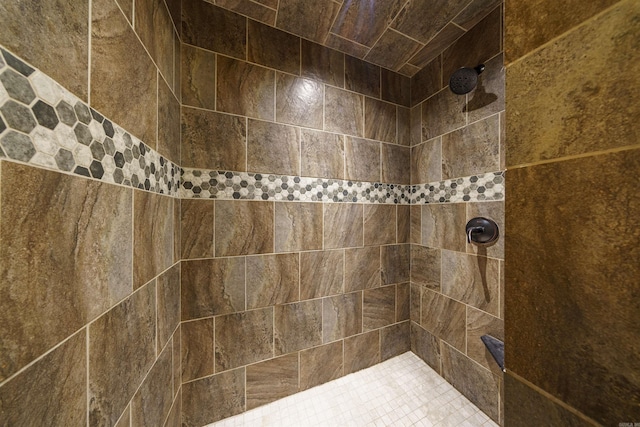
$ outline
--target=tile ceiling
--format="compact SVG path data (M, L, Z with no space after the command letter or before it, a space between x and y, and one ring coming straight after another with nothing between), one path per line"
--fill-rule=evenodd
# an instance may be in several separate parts
M275 27L405 75L412 76L500 4L501 0L280 0L206 0L219 6Z

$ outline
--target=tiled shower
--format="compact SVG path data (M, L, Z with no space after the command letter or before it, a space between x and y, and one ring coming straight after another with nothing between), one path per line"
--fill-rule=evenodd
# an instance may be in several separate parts
M637 87L639 75L629 63L637 46L639 7L633 0L595 2L569 18L544 0L524 5L491 1L445 1L427 10L418 0L380 2L375 16L367 16L366 1L91 0L80 5L69 0L45 2L11 0L0 4L0 310L0 425L205 425L325 383L412 351L497 423L509 425L588 425L640 421L638 306L638 230L631 222L640 205L627 173L639 170L636 102L622 88ZM503 235L496 245L482 249L465 242L465 222L478 215L495 219ZM458 67L486 64L476 91L461 97L448 90L448 78ZM485 333L506 341L507 373L503 374L480 340ZM555 21L539 17L539 9L559 15ZM586 69L594 72L590 79L573 77Z

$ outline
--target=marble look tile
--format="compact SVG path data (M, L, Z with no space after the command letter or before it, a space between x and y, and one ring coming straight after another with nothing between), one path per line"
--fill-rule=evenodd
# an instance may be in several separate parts
M391 25L391 27L404 34L405 34L422 43L427 43L441 30L468 4L468 0L439 0L432 2L427 8L420 0L410 0L405 5Z
M348 338L344 340L344 374L347 375L372 366L380 362L380 334L379 330L369 332Z
M237 414L245 411L245 369L241 368L219 374L196 381L184 384L182 390L182 427L199 427Z
M441 251L438 249L434 249L418 245L411 245L411 282L436 291L440 291L441 285Z
M156 301L155 282L143 287L94 322L89 327L89 343L88 354L90 367L88 385L89 413L88 421L90 426L114 424L131 399L154 362L156 353L156 316L155 305Z
M381 144L381 174L382 182L397 184L409 184L410 182L410 159L410 155L411 151L409 147L403 147L390 144Z
M245 119L240 117L192 108L183 106L181 118L182 136L181 157L182 167L239 171L246 171L246 124Z
M323 128L324 87L321 83L310 79L297 77L282 73L277 73L276 86L276 121L282 123L290 124L319 129Z
M638 284L640 251L637 243L640 238L640 230L634 226L640 210L640 201L634 180L629 180L627 173L640 169L640 150L632 150L509 171L509 189L512 199L506 198L506 223L509 229L506 242L506 293L511 301L531 301L528 305L520 307L508 302L505 315L506 353L509 369L602 424L610 424L638 411L632 402L638 400L639 381L633 372L637 372L638 360L626 356L640 354ZM546 226L537 233L523 233L540 220ZM549 186L539 187L541 177L554 177ZM535 349L536 355L521 353ZM570 191L566 186L569 181L573 187ZM558 374L548 377L549 370ZM544 200L545 209L538 208Z
M273 252L274 246L274 207L272 202L228 201L216 201L215 206L215 256L247 255Z
M344 136L336 134L304 129L301 130L301 176L341 179L344 179Z
M499 260L444 250L442 254L442 290L443 294L497 316L499 315Z
M136 0L135 4L134 23L134 27L137 34L156 65L166 81L173 82L174 74L174 29L172 20L168 10L163 0Z
M363 205L355 204L324 204L324 248L334 248L355 247L363 245Z
M96 0L92 6L91 41L91 106L146 143L151 144L156 141L157 117L157 69L148 55L132 29L113 0Z
M173 253L174 255L173 262L180 262L182 253L181 244L182 237L181 239L181 199L175 199L173 205L174 205L173 216L174 221L173 226L173 233L174 231L173 240L174 243L173 248Z
M436 292L426 289L422 289L422 310L421 327L425 329L432 334L457 348L463 352L465 348L465 343L466 327L465 320L466 316L465 309L465 305Z
M371 98L365 97L364 119L365 121L365 137L371 139L395 143L396 141L396 124L397 120L395 105L386 102Z
M170 267L173 262L173 226L174 222L173 215L174 211L173 198L166 196L138 190L134 191L133 252L134 261L133 270L134 285L135 289L143 285L163 271Z
M359 290L379 287L381 283L380 252L380 247L375 246L370 247L345 249L345 292L349 292Z
M381 96L383 100L406 107L410 107L411 97L411 79L398 73L382 68L381 71Z
M217 90L216 105L218 111L247 116L260 119L269 120L274 120L274 99L275 71L261 66L217 55L217 65L216 86Z
M381 246L381 266L382 270L381 275L383 284L390 284L408 282L409 280L410 250L410 245L390 245L390 246Z
M414 146L422 142L422 105L418 103L418 105L410 109L410 138L411 146Z
M289 73L299 75L300 73L300 39L293 35L264 24L249 19L248 24L248 36L247 57L248 61Z
M247 31L247 19L244 17L204 1L182 1L182 42L240 59L245 59L247 47L246 35Z
M182 383L182 357L181 350L182 346L181 339L181 326L179 325L176 329L171 339L172 351L172 361L173 383L173 388L174 396L177 396Z
M274 9L266 7L265 6L250 0L216 0L217 5L226 9L231 10L239 14L244 15L268 25L275 26L276 12Z
M397 140L396 142L400 145L407 146L411 146L411 113L410 109L398 106L397 109Z
M499 116L495 115L448 134L442 136L442 169L443 179L448 179L479 174L499 170Z
M339 87L344 87L344 69L345 55L333 49L302 39L301 42L301 75L317 81Z
M418 324L412 321L410 334L411 344L411 351L419 357L439 374L441 371L441 365L440 342L438 338L424 329Z
M322 332L323 342L327 343L358 334L362 332L363 313L362 296L360 292L339 295L322 299Z
M157 284L157 352L159 353L169 342L181 319L180 304L181 297L180 294L180 264L176 264L157 278Z
M466 30L470 30L472 28L478 23L496 7L501 4L501 0L473 0L467 7L455 17L452 22Z
M132 190L3 161L1 174L0 221L4 224L11 224L0 229L0 325L2 348L0 352L0 380L4 380L128 295L132 289L131 276L132 242L130 232L132 224Z
M276 26L281 29L319 43L323 43L331 27L340 8L340 4L331 0L325 0L310 2L302 2L294 0L280 0L278 4L278 16Z
M381 178L380 153L380 143L357 138L346 137L345 144L345 179L357 181L379 182Z
M351 56L346 55L345 60L344 72L345 76L345 89L357 92L370 97L380 98L381 90L381 67Z
M400 69L423 45L405 35L389 29L387 29L364 58L368 61L389 69L396 70Z
M165 423L163 427L181 427L182 405L182 394L181 388L175 400Z
M247 170L262 173L290 175L300 175L300 128L255 120L249 120L248 124L247 145Z
M460 252L464 252L466 247L466 239L465 228L467 220L465 204L430 204L422 206L421 229L421 244L433 248L446 249Z
M420 323L421 313L421 302L422 286L412 283L410 285L410 318L412 322Z
M207 318L198 320L183 322L181 326L181 373L182 381L186 382L192 380L214 374L214 318Z
M449 23L440 30L432 39L409 60L409 63L420 68L424 67L437 57L449 46L456 40L466 32L456 25Z
M333 343L305 350L300 352L300 390L302 391L320 385L338 378L343 375L343 341L338 341Z
M640 106L628 97L626 88L637 87L639 78L636 68L629 64L635 64L636 41L640 35L635 19L639 16L638 4L632 1L622 1L614 8L528 57L520 63L512 65L507 71L509 116L506 130L509 140L506 163L510 166L617 148L638 143L638 121L633 118L640 116ZM534 80L524 71L540 67L541 71ZM591 10L596 5L612 2L595 1L584 9ZM561 84L551 76L565 76ZM589 78L581 74L584 70L589 70ZM567 18L558 16L558 24ZM587 49L585 40L591 40ZM518 117L517 124L513 117Z
M422 206L412 205L410 208L410 243L421 244L421 229L422 225L421 214Z
M326 46L357 58L363 58L369 50L369 48L365 46L344 38L343 38L332 33L329 33L325 42Z
M183 44L179 36L177 30L174 34L174 71L173 92L181 103L182 98L181 94L182 66L182 56ZM180 3L179 7L181 7L181 0L169 0L167 1L172 2Z
M475 245L467 244L467 252L481 255L485 255L494 258L504 259L504 241L505 237L504 205L504 201L493 202L473 203L467 204L467 221L476 217L482 217L489 218L495 221L498 226L500 234L498 240L494 245L486 247L479 247Z
M411 225L411 220L410 213L411 207L408 205L396 205L397 213L397 243L411 243L410 239Z
M485 69L479 78L477 87L469 94L466 109L468 113L468 119L470 123L474 122L505 110L505 70L503 62L503 55L500 54L485 63Z
M216 315L236 312L245 310L245 258L219 258L215 259L186 261L181 262L181 309L183 321Z
M364 246L376 245L391 244L396 243L396 205L372 204L370 205L364 205Z
M422 104L422 141L428 140L460 128L466 125L465 101L465 97L453 94L449 88L447 87L431 97Z
M174 95L171 90L162 79L158 79L158 134L157 151L166 158L177 164L181 164L180 153L181 148L180 144L181 136L181 105Z
M276 252L285 252L322 249L323 222L323 212L322 205L318 203L275 203L275 248Z
M500 378L474 363L468 358L448 345L443 344L442 351L442 375L449 382L481 410L495 421L498 421L499 411L498 407Z
M434 182L442 180L442 137L438 137L411 148L411 184L420 184Z
M165 0L168 9L174 25L178 32L182 31L181 30L181 12L182 0Z
M396 285L396 317L395 322L401 322L410 319L410 283L404 283Z
M411 78L411 107L415 106L438 92L443 86L443 78L441 68L442 64L441 57L439 56L432 60Z
M332 27L331 32L347 39L352 40L366 46L371 47L384 31L389 24L394 18L402 6L402 0L394 0L376 4L376 7L372 7L367 1L361 0L354 0L356 1L344 2Z
M342 250L335 250L331 251L326 251L304 252L300 253L300 298L303 300L338 294L343 292L344 255Z
M162 425L168 415L172 405L173 401L172 364L172 357L171 348L169 347L159 354L158 358L137 391L132 400L131 405L131 421L133 425Z
M0 389L0 412L3 424L28 426L37 425L82 425L86 424L87 403L86 398L86 333L84 329L74 335L45 356L3 385Z
M371 330L380 328L391 324L395 322L395 297L396 287L393 285L372 289L364 290L362 307L363 331Z
M275 355L285 354L322 344L322 300L318 299L314 300L284 305L278 305L274 307L275 312L274 319Z
M214 202L211 200L189 199L181 200L181 216L180 220L181 230L181 243L182 259L209 258L213 257L214 214Z
M380 338L381 362L404 353L411 350L410 335L410 322L406 321L383 328L380 332Z
M88 95L88 33L89 9L88 4L79 5L71 0L64 0L56 3L38 3L4 2L0 7L0 25L3 29L0 39L0 44L44 72L86 102ZM56 25L42 25L42 17L50 19Z
M480 310L469 307L467 309L467 344L466 355L497 375L501 375L502 371L482 341L480 336L489 335L498 339L504 342L504 321L496 317L490 315Z
M363 97L357 94L328 86L325 86L325 130L332 132L343 133L350 135L363 137L364 133L363 106Z
M120 419L116 422L115 427L130 427L131 423L131 405L128 405L124 412L121 414Z
M181 63L181 92L183 105L198 107L211 110L215 110L215 80L216 74L215 70L216 64L214 53L185 44L183 44L181 54L182 54Z
M251 365L246 367L246 406L248 410L258 407L276 400L290 395L298 391L299 364L297 352L287 355Z
M246 268L247 310L298 301L299 291L299 253L256 256L249 256L246 260Z
M215 371L219 372L267 359L273 357L274 345L274 307L215 317Z

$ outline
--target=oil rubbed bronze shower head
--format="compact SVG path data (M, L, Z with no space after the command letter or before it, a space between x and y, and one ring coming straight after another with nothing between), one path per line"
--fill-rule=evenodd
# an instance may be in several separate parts
M480 64L474 68L464 67L457 70L451 75L449 85L452 92L459 95L463 95L469 93L477 86L478 81L478 77L485 69L485 64Z

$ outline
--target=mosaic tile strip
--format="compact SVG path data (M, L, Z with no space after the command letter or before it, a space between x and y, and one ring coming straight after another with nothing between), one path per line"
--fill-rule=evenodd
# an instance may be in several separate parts
M447 203L489 201L503 200L505 196L505 178L504 171L500 171L430 183L426 184L414 185L410 199L412 204L437 203Z
M59 171L67 172L111 183L124 185L164 194L177 195L179 188L180 168L132 135L100 114L40 71L33 68L5 50L0 48L0 158L6 158Z

